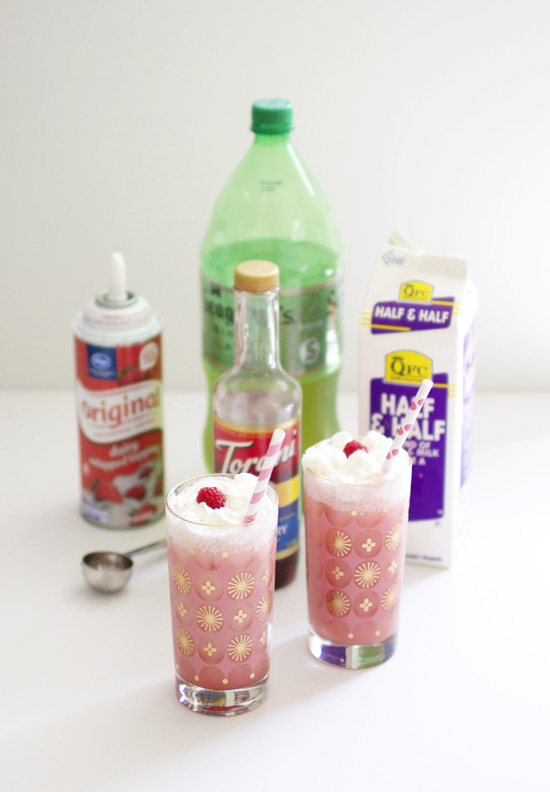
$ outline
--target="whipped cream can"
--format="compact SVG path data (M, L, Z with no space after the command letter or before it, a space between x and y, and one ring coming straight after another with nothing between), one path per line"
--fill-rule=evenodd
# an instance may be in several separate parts
M413 460L407 555L407 561L450 568L454 560L457 539L465 525L466 502L471 469L477 310L479 297L470 277L470 264L468 259L427 254L395 232L387 245L381 246L376 255L360 323L359 431L376 430L394 438L422 379L431 379L434 385L404 446Z
M81 514L87 521L106 528L125 529L142 526L160 518L164 512L164 477L161 319L146 300L126 290L126 274L124 261L119 254L112 254L109 289L90 301L86 309L75 317L72 324L75 340L76 398L79 438L81 489Z

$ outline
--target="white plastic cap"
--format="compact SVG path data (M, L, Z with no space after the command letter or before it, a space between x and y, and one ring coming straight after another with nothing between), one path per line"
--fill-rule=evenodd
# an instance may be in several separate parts
M118 302L126 300L128 296L126 286L126 266L123 256L119 253L113 253L111 257L110 269L109 288L106 299L110 302Z

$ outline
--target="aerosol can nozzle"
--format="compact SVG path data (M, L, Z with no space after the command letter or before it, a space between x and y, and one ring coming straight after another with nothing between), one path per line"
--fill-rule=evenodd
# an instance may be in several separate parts
M126 300L128 296L126 288L126 266L123 256L116 252L111 255L109 289L107 295L108 302L120 302Z

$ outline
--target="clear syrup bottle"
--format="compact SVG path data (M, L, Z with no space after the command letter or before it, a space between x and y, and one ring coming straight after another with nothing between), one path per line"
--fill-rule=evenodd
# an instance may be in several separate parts
M244 261L235 267L234 277L235 329L234 366L217 380L212 394L214 471L234 474L245 472L259 474L274 428L282 428L286 434L271 480L279 496L279 519L275 586L282 587L295 578L298 556L300 507L300 428L302 393L299 383L282 369L279 357L279 268L270 261Z

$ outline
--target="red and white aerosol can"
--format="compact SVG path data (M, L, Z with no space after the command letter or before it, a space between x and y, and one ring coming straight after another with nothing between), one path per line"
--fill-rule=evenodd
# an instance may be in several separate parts
M82 495L81 500L81 513L86 520L103 527L125 529L143 525L162 517L164 505L164 478L161 319L151 308L148 301L126 290L126 267L121 254L114 253L111 260L109 289L92 300L85 309L74 318L72 325L75 337L76 365L76 395L79 430Z

